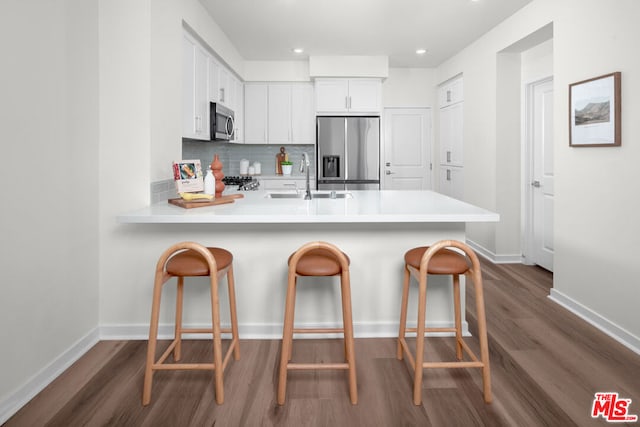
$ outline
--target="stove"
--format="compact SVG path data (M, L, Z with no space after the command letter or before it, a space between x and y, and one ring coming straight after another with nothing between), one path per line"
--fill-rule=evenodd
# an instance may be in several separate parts
M243 191L258 190L259 185L259 181L255 177L251 176L226 176L221 180L226 186L230 186L237 185L239 191Z

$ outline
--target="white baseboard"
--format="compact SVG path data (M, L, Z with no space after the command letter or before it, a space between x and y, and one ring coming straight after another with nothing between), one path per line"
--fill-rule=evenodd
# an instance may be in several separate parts
M141 324L139 325L117 325L100 327L100 340L147 340L149 329L148 325ZM244 323L239 325L239 334L242 339L282 339L282 323ZM354 327L354 334L356 338L368 338L397 337L398 331L398 323L390 322L355 322ZM159 326L159 339L172 339L174 334L173 325L165 324ZM313 324L296 324L296 327L305 328L332 328L341 327L340 323L315 323ZM453 326L453 322L427 322L427 327L449 328ZM315 334L311 336L304 334L295 337L300 338L329 338L339 336L338 334ZM212 337L208 334L185 334L183 338L192 339L206 339ZM184 325L185 328L206 328L210 326L203 324L196 324L192 325ZM453 333L429 333L428 336L453 336ZM469 336L468 325L464 320L463 325L463 335ZM228 328L229 324L223 324L222 328Z
M585 306L559 291L555 289L551 289L550 294L548 298L575 314L634 352L640 355L640 338L634 335Z
M98 342L100 338L98 328L91 331L75 343L68 349L28 380L25 384L20 387L7 398L0 402L0 425L4 423L20 409L47 386Z
M477 243L470 240L466 240L466 242L477 254L494 263L495 264L507 264L522 263L522 255L520 254L505 255L503 254L499 255L492 252Z

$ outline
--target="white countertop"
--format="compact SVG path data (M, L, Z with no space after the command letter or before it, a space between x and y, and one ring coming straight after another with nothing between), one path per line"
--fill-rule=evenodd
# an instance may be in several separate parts
M241 192L245 198L236 199L234 203L186 209L163 202L116 216L119 223L221 223L228 224L251 223L255 224L266 223L429 223L454 222L499 222L499 214L487 210L443 195L432 191L350 191L354 197L343 199L315 199L308 201L301 199L271 199L266 197L267 190Z

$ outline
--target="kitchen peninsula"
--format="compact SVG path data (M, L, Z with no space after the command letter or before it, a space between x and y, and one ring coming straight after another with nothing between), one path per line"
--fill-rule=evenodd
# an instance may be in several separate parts
M431 191L353 191L346 195L340 193L333 200L328 191L310 201L299 198L270 198L271 192L249 190L233 203L192 209L183 209L164 202L117 216L127 234L149 236L149 246L141 249L147 254L151 251L158 257L164 249L179 241L190 240L209 246L223 247L233 252L241 338L276 338L281 336L287 273L287 257L307 241L322 240L334 243L350 256L355 336L393 336L397 334L403 269L403 254L411 247L430 244L442 239L465 240L465 222L498 222L498 214ZM297 292L308 294L298 299L296 322L332 326L340 322L339 287L321 285L335 278L304 278ZM450 326L453 318L450 288L445 282L448 278L436 277L428 283L427 321L430 326ZM208 306L200 304L185 323L204 324L208 321ZM140 274L148 282L139 284L148 289L150 302L154 264L140 266ZM190 292L200 295L206 301L207 286L188 287Z

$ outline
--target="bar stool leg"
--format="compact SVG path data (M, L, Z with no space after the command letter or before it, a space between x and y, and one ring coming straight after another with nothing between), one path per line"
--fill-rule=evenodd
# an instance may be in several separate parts
M349 379L349 390L351 403L355 405L358 402L357 391L356 366L355 361L354 336L352 320L352 309L349 272L347 271L342 271L341 280L342 301L343 315L343 325L347 359Z
M456 356L458 360L463 360L462 335L461 306L460 279L458 274L454 274L453 277L454 310L455 326L456 350Z
M221 338L219 307L218 284L218 279L217 274L210 274L211 288L211 297L212 319L213 345L214 367L215 389L215 396L217 404L222 404L224 401L223 374Z
M153 366L155 362L155 355L156 351L160 306L163 283L163 273L158 271L155 278L152 305L152 309L150 325L149 339L147 352L143 390L143 396L142 403L144 407L150 403L153 377Z
M295 296L296 280L295 271L290 271L289 274L285 308L285 314L283 332L283 338L280 359L279 378L278 382L277 401L279 405L284 405L286 397L287 373L287 366L291 356L292 347L293 327L295 307Z
M174 361L178 362L181 358L182 319L183 315L183 306L184 284L184 277L177 277L176 304L175 326L174 335L174 339L176 342L174 349Z
M232 345L234 345L234 359L239 361L240 357L240 352L239 339L238 326L236 304L234 275L233 270L232 264L227 271L228 293L229 302L230 308L230 314L232 334Z
M405 263L403 285L403 290L401 306L401 313L398 339L397 346L397 360L403 360L404 350L402 344L402 340L405 339L408 301L410 278L410 273Z
M483 364L482 372L483 380L483 393L485 402L489 404L492 400L491 387L490 371L489 352L487 334L485 310L481 272L478 270L474 270L471 272L475 289L476 304L476 308L478 320L478 331L481 356L481 360Z
M417 330L416 343L416 357L414 365L414 382L413 399L415 405L421 405L421 399L422 384L423 370L424 345L425 337L426 298L427 280L427 274L421 271L420 274L419 285Z

